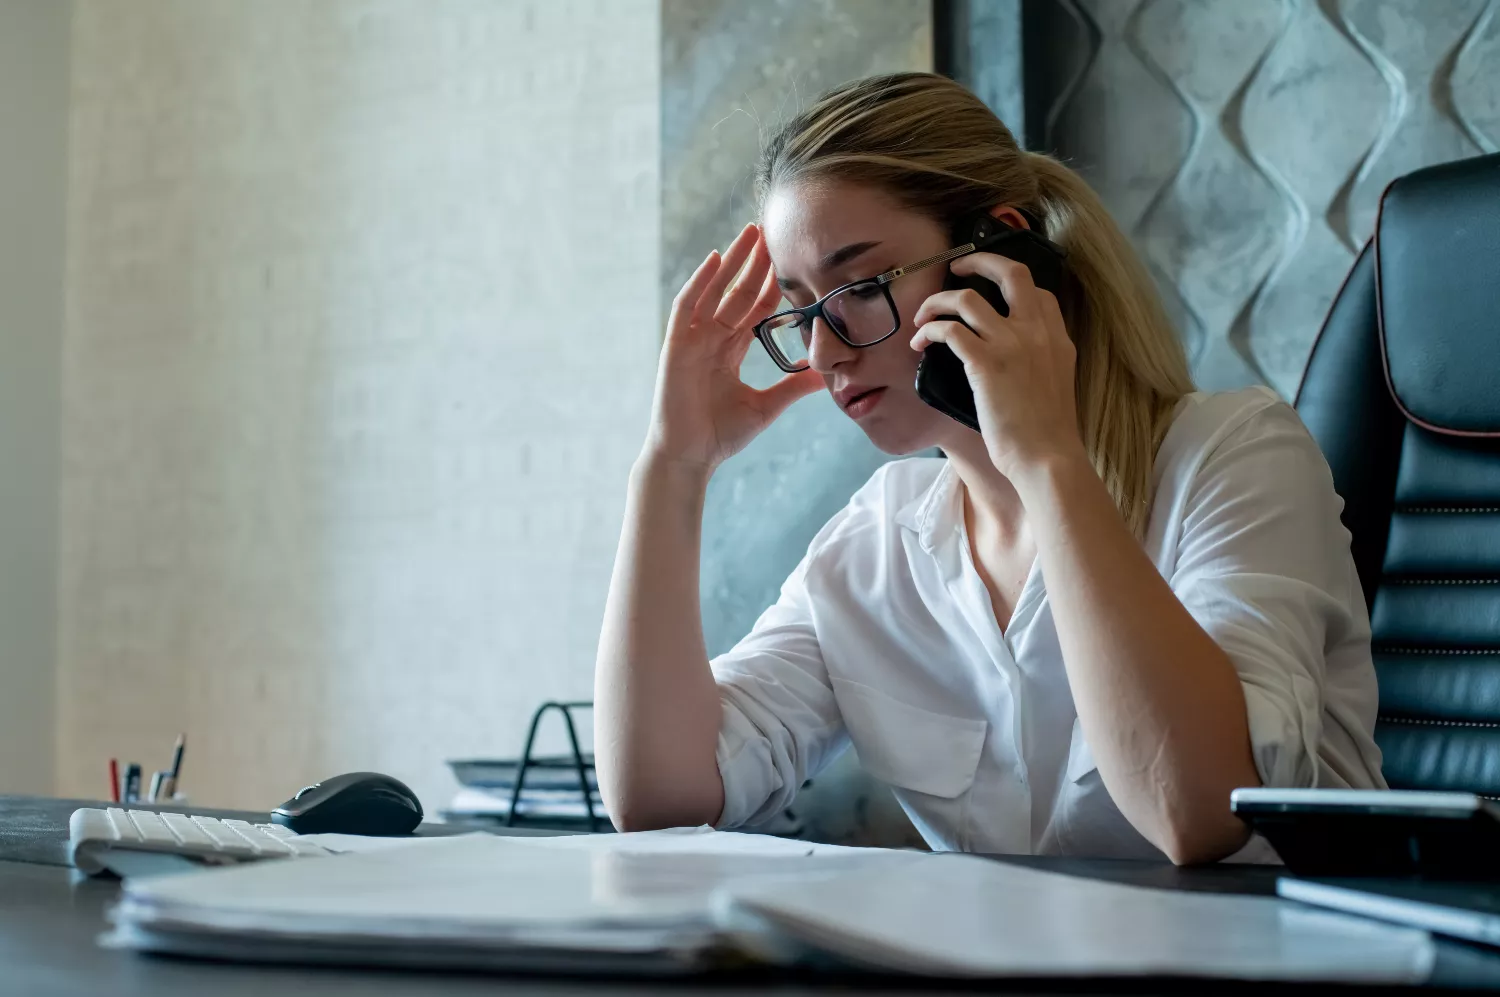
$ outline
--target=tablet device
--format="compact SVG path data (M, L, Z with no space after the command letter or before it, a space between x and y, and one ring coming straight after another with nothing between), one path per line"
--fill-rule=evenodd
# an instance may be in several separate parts
M1241 788L1231 793L1231 811L1270 842L1290 871L1304 877L1390 877L1419 876L1430 879L1500 880L1500 805L1471 793L1371 790Z
M1282 897L1317 906L1413 927L1490 946L1500 946L1500 883L1462 883L1445 880L1361 878L1303 879L1283 876L1277 880L1277 893Z

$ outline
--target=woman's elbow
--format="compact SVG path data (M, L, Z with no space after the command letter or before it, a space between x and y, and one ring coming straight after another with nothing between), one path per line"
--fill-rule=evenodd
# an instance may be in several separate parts
M1162 829L1158 846L1174 865L1183 866L1211 864L1229 857L1242 848L1249 839L1249 828L1228 812L1221 816L1217 814L1201 814L1178 817L1169 817Z
M681 827L696 827L713 824L712 820L698 816L670 816L667 812L647 810L627 811L610 813L611 822L616 831L621 833L659 830Z
M602 793L606 809L616 830L622 832L658 830L675 827L693 827L716 824L723 810L723 796L722 783L714 772L714 785L692 787L667 785L671 780L654 781L655 785L616 786Z

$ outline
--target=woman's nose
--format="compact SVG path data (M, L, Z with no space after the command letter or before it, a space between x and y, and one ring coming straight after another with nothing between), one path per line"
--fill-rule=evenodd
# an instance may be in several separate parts
M856 351L835 334L823 317L817 317L813 322L811 337L808 344L808 358L809 366L821 373L830 373L837 365L854 359Z

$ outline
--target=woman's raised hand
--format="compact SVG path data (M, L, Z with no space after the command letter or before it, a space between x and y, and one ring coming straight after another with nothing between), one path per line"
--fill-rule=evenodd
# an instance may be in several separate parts
M708 473L748 444L792 403L823 386L822 376L811 369L787 375L768 389L753 389L740 378L740 367L754 339L754 326L773 312L782 298L761 230L748 224L722 255L712 251L682 287L673 302L660 359L651 424L643 457L694 466Z

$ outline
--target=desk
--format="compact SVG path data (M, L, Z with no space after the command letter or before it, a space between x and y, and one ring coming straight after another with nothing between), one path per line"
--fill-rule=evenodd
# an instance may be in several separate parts
M393 995L497 994L560 997L585 994L629 995L772 994L796 997L871 989L889 997L976 990L935 984L903 985L890 978L851 976L838 979L774 972L664 984L660 981L611 983L598 980L512 977L499 984L493 976L245 966L148 957L98 948L94 940L104 926L103 912L119 893L118 880L85 878L66 866L67 816L78 806L103 806L99 802L0 796L0 993L47 997L58 995L198 995L262 997L276 993L383 997ZM1222 892L1267 894L1274 892L1275 871L1261 867L1217 867L1184 870L1153 863L1028 857L1003 859L1032 867L1144 886ZM1434 981L1437 985L1500 987L1500 954L1451 943L1440 943ZM1137 994L1157 990L1178 993L1230 992L1248 994L1265 988L1250 985L1163 980L1122 983L1115 990ZM1098 992L1111 988L1096 981L1079 981L1077 987L1051 981L1042 988L1050 992ZM194 809L190 812L264 821L268 815ZM441 826L423 825L423 833L444 834Z

